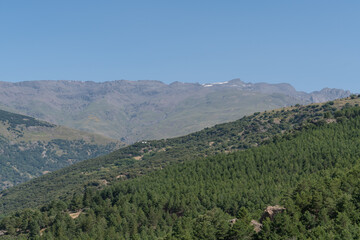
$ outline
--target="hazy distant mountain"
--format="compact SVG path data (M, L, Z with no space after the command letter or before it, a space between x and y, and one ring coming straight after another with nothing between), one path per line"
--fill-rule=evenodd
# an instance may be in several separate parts
M290 84L284 83L277 84L259 83L251 84L253 83L246 83L238 79L234 79L230 81L212 84L205 84L202 86L209 87L215 87L213 86L219 87L219 86L223 88L227 87L236 88L244 91L265 93L270 94L274 93L278 93L293 97L302 101L306 102L315 103L324 102L336 99L343 98L350 96L350 91L346 91L341 89L335 89L325 88L320 91L316 91L309 93L302 92L298 91L292 86Z
M227 82L207 84L187 83L175 82L169 85L158 81L128 81L124 80L99 83L74 81L31 81L14 83L0 82L0 102L3 108L36 117L50 122L123 140L130 143L142 139L158 139L182 135L219 123L238 119L247 114L292 105L326 101L349 96L351 92L337 89L324 89L318 92L306 93L297 91L289 84L246 83L237 78Z

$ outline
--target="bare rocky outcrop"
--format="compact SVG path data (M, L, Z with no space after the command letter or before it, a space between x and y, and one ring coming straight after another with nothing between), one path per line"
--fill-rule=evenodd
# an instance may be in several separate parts
M262 224L255 220L251 220L251 223L249 223L253 226L256 233L260 232L262 227Z
M268 218L272 221L277 214L282 212L287 208L277 205L274 206L268 206L264 211L259 221L253 219L250 223L254 228L254 231L258 233L259 232L261 231L263 224L262 224L264 220ZM236 223L238 219L236 218L229 220L229 222L231 226L235 224Z
M73 219L74 219L78 218L83 211L82 209L76 212L73 212L69 213L69 216Z
M229 219L230 225L234 225L237 221L239 219L235 218L230 220Z
M272 221L277 214L282 212L286 209L284 207L277 205L273 206L268 206L264 211L259 221L255 220L251 220L251 222L250 224L254 227L254 231L258 233L259 232L261 231L263 224L262 224L264 220L268 218Z
M278 205L274 205L276 206L269 206L265 209L263 214L260 219L260 223L262 223L266 218L270 218L270 220L274 220L272 219L274 218L276 214L283 212L285 209L285 208Z

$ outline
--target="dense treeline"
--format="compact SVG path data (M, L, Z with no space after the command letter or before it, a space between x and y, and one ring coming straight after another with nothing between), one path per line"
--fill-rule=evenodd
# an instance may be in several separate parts
M56 125L42 121L40 121L32 117L27 116L19 114L17 114L2 110L0 110L0 121L9 124L9 128L16 129L19 125L23 125L23 127L35 126L44 127L53 127Z
M230 123L220 124L186 136L176 138L153 141L142 141L102 157L85 161L35 179L27 183L12 188L5 192L1 193L4 197L0 198L0 214L25 207L35 207L56 199L66 200L70 198L74 192L81 193L90 186L98 188L123 180L130 179L164 168L171 164L195 159L216 154L248 149L252 147L271 142L273 138L286 132L299 129L306 124L320 125L330 121L341 120L341 116L335 116L335 113L345 105L356 105L360 99L355 99L340 100L323 104L316 104L305 106L300 105L285 109L254 114Z
M28 237L36 239L196 239L288 239L292 237L320 239L356 239L359 235L357 224L360 218L357 210L360 203L358 182L359 168L351 169L360 163L360 107L345 107L343 111L333 112L338 122L326 124L326 121L319 121L303 126L301 130L277 138L263 146L229 154L219 154L215 156L188 161L131 180L119 182L100 191L88 188L83 195L75 194L71 201L60 201L54 202L37 210L26 210L4 218L0 223L0 227L7 235ZM258 219L266 206L281 203L286 207L285 213L276 215L275 221L264 220L262 230L256 234L249 222L253 218ZM228 221L236 217L237 221L233 225ZM76 213L80 216L72 218L69 213Z
M303 181L297 186L293 192L284 198L283 203L286 207L286 212L276 215L273 221L265 221L262 230L259 234L258 239L360 239L360 166L357 165L349 170L337 169L327 172L320 177L316 177Z

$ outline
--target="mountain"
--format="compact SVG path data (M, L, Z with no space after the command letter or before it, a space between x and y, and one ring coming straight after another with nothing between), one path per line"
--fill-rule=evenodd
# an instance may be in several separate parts
M14 83L0 82L0 102L3 109L13 111L35 117L52 123L99 134L131 143L144 139L160 139L184 135L216 124L235 120L255 112L279 108L292 105L326 101L349 96L351 92L337 89L329 89L311 93L298 92L289 84L246 83L237 78L227 82L208 84L185 83L177 82L168 85L158 81L128 81L124 80L99 83L74 81L31 81Z
M226 153L243 150L263 144L280 135L289 131L298 129L303 125L312 122L321 124L325 120L331 122L335 111L339 110L346 106L354 106L360 103L360 98L353 97L326 103L303 106L298 105L293 107L254 114L230 123L220 124L186 136L170 139L146 141L142 141L120 149L108 155L84 161L32 180L28 182L1 192L0 203L0 212L4 213L24 207L34 207L56 199L70 199L75 192L80 193L90 187L102 188L115 182L135 178L165 168L170 165L220 153Z
M345 99L306 106L299 106L268 112L258 113L229 124L225 124L184 137L176 138L180 162L152 170L135 178L128 178L125 174L99 191L88 186L82 194L74 192L69 200L51 202L38 209L27 209L5 217L0 222L0 231L9 239L13 237L41 239L255 239L357 239L360 234L359 222L360 216L359 184L360 148L360 99L352 95L352 99ZM137 162L143 162L146 151L150 156L162 153L166 155L167 148L154 140L150 145L160 149L151 151L145 147L148 142L143 142L137 146L144 155L140 158L136 157L136 146L127 149L126 154L131 154ZM203 156L187 153L182 145L192 140L191 145L198 143L196 148ZM112 169L121 162L110 159L120 152L116 152L103 159L97 159L103 168L105 160L116 163ZM253 140L260 145L238 151L244 139L248 144ZM166 157L159 161L146 160L151 168L165 164ZM253 219L259 219L258 230L254 232ZM68 172L74 171L72 167L77 165L79 170L86 161L67 168ZM211 155L209 149L214 148L224 152ZM145 169L132 166L136 171ZM275 209L279 210L276 215L271 212ZM262 214L265 208L268 214ZM247 136L253 139L248 141ZM112 172L105 169L106 173Z
M35 119L31 117L0 110L0 189L4 189L10 187L28 180L64 167L74 163L108 153L124 145L121 141L114 140L95 134L91 134L77 130L71 129Z

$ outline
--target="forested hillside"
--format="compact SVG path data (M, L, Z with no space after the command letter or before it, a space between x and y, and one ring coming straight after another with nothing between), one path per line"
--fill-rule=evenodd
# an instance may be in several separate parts
M317 109L315 118L309 118L300 125L293 125L293 130L273 138L268 138L261 146L231 153L219 153L213 156L203 157L198 156L137 178L119 181L101 190L88 187L83 194L74 194L70 200L52 202L39 209L25 210L4 218L0 223L1 232L10 240L12 236L36 239L305 239L358 239L360 235L358 223L360 218L358 212L360 204L359 196L360 136L360 106L351 106L357 99L341 101L335 103L331 102L321 106L299 107L278 112L295 120L300 117L293 113L304 109ZM260 231L256 233L250 222L252 218L258 220L267 205L281 204L286 210L272 218L261 219L262 227ZM257 114L251 118L259 117L264 118L264 114ZM335 110L341 106L342 110Z
M70 165L74 163L108 153L124 145L119 141L114 140L94 134L91 134L55 125L35 119L31 117L0 110L0 190L10 187L42 175Z
M354 167L348 166L344 168L340 166L332 170L325 171L320 176L316 175L308 179L301 181L291 193L284 197L282 204L287 207L284 213L276 215L272 221L267 220L263 222L262 230L258 235L258 239L289 239L290 237L294 239L360 239L360 200L359 196L360 190L360 171L359 158L353 160Z
M352 95L352 98L327 103L304 106L297 105L293 107L255 114L230 123L220 124L186 136L172 139L149 141L142 141L121 149L108 155L76 164L69 167L43 176L26 183L1 192L0 205L0 212L3 213L20 208L37 206L55 199L67 199L72 196L73 192L83 193L85 187L91 186L101 188L114 182L128 179L161 169L170 164L194 159L200 157L208 156L223 152L231 152L245 149L262 144L275 136L291 130L295 130L310 121L320 125L324 121L335 121L334 112L346 105L357 105L360 101L358 97Z
M67 199L72 196L73 192L83 193L85 187L93 186L97 188L101 188L114 182L121 181L161 169L172 163L181 162L218 153L242 150L261 144L284 132L297 129L309 122L319 123L336 121L335 112L345 106L354 106L360 103L360 99L356 95L351 98L326 103L303 106L298 105L293 107L255 114L230 123L220 124L186 136L172 139L139 142L102 157L85 161L46 175L2 192L0 200L0 212L4 213L20 208L37 206L55 199Z

